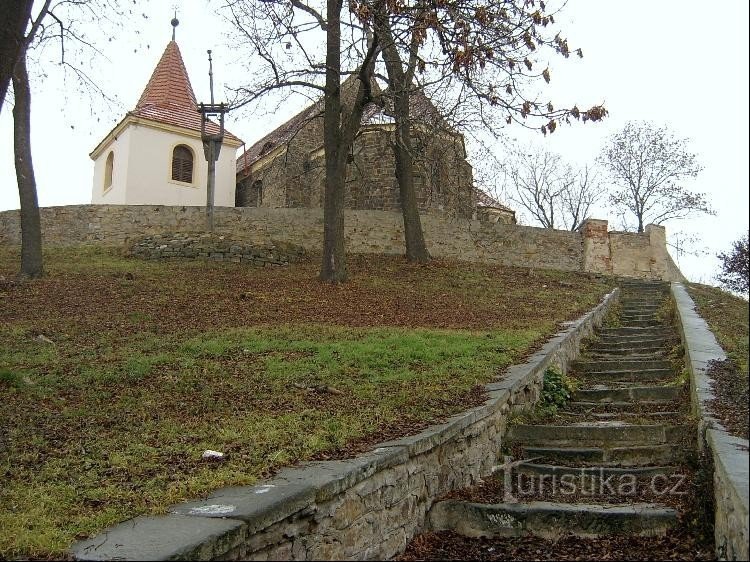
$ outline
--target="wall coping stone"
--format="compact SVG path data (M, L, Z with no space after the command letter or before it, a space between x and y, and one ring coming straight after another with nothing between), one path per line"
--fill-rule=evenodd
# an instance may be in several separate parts
M499 380L486 385L489 396L484 404L454 415L444 422L432 425L418 434L376 444L372 451L352 459L308 462L282 469L274 478L252 486L229 487L217 490L205 498L182 503L172 507L168 515L139 517L119 524L92 538L75 543L70 550L74 558L80 560L118 559L123 560L209 559L222 557L226 552L252 535L290 517L303 514L314 508L315 503L330 500L384 469L404 464L414 457L448 442L473 424L509 407L514 394L540 378L548 367L554 364L565 371L567 358L558 356L563 344L588 335L620 296L617 288L604 297L596 307L575 321L565 323L566 328L553 336L523 364L511 366Z
M740 560L748 558L747 529L749 509L750 491L748 481L750 473L750 458L748 454L748 440L730 435L725 428L716 418L711 411L709 403L715 396L712 389L713 380L708 374L711 361L724 361L727 357L704 319L698 314L695 304L682 283L674 281L671 286L676 305L687 368L690 376L691 390L691 401L694 412L699 416L699 444L701 449L710 451L714 466L715 496L717 512L722 509L721 515L732 515L732 522L743 528L722 529L716 524L716 553L720 560L728 556ZM725 486L731 505L727 507L716 489L718 482ZM731 553L726 551L729 541ZM730 518L721 516L721 522Z

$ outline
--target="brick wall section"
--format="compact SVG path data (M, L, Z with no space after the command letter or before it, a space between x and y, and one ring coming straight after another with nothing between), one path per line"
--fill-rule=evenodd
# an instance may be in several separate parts
M652 239L663 245L663 236L655 236L650 232L639 234L606 233L606 221L597 221L597 228L583 227L581 233L469 220L438 213L426 213L422 219L428 249L434 257L526 267L590 272L647 278L669 278L670 269L663 262L667 249L652 246ZM199 232L204 229L205 220L203 208L198 207L75 205L41 209L44 244L49 247L87 244L121 246L144 236L164 233ZM320 251L323 222L321 209L262 208L216 208L215 213L215 231L236 240L256 243L283 242L299 245L312 254ZM345 231L347 250L356 253L404 254L402 217L398 211L347 210ZM0 245L18 245L20 241L19 211L0 212Z
M206 499L176 505L167 516L140 517L121 524L96 537L74 545L72 555L81 560L155 560L178 559L267 560L351 560L388 559L403 551L409 539L426 529L426 515L435 500L450 491L471 485L491 473L500 456L510 412L527 409L539 399L544 373L551 365L565 371L569 362L578 356L581 341L593 333L619 295L616 289L593 310L557 334L523 364L512 367L498 380L485 386L489 396L484 405L463 412L416 435L376 445L374 450L351 460L315 462L281 471L274 479L252 486L220 489Z

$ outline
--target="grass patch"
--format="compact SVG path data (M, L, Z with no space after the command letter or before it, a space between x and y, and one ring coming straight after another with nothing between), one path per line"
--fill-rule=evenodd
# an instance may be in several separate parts
M689 284L687 288L697 307L699 313L706 321L722 347L730 358L737 364L742 373L748 375L748 350L749 316L748 301L717 288L698 284Z
M690 284L687 289L696 304L698 312L706 321L729 358L721 362L712 362L709 367L709 375L714 381L713 388L715 399L711 401L710 408L732 435L748 438L748 398L750 394L748 367L748 301L716 288L703 285Z
M526 355L560 324L593 307L611 287L607 282L590 276L444 262L415 267L398 258L352 256L353 282L334 287L316 281L317 263L283 268L253 268L231 263L179 262L145 262L124 258L114 251L80 249L47 252L47 278L31 283L0 282L0 454L0 558L62 556L72 541L139 514L164 512L169 505L225 486L250 484L286 465L310 458L337 458L369 449L374 442L411 433L485 399L480 386ZM16 267L17 255L0 251L0 276L10 279ZM200 458L206 448L225 452L226 463L206 463Z

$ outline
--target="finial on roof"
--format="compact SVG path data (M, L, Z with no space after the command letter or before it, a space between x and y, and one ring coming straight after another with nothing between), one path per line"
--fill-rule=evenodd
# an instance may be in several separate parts
M175 8L175 13L174 17L171 21L171 24L173 28L172 37L172 41L175 41L176 28L179 24L179 20L177 18L177 12Z

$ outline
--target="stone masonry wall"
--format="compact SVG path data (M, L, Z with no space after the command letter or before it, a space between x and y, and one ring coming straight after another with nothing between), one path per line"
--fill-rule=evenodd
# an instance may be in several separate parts
M591 272L650 278L668 278L664 257L667 251L649 244L650 239L664 240L649 233L627 235L639 243L626 247L612 243L606 229L606 221L596 221L597 229L591 229L585 224L580 233L463 219L436 213L427 213L421 217L428 249L434 257L525 267ZM44 244L48 246L66 246L86 244L117 246L132 243L135 239L154 234L203 231L205 222L204 208L198 207L75 205L41 208ZM323 224L322 209L258 208L215 208L215 232L235 240L256 243L283 242L299 245L312 254L320 251ZM347 250L356 253L404 254L402 217L398 211L346 211L345 230ZM20 243L19 211L0 212L0 245L12 246Z
M267 244L251 244L234 240L222 235L179 233L168 233L148 236L135 243L130 250L133 256L148 259L181 258L237 262L265 266L281 266L300 261L305 253L303 247L285 243Z
M714 472L713 477L715 510L714 525L716 557L720 560L748 560L750 515L749 498L750 457L748 451L748 440L730 435L711 411L710 403L713 398L713 382L709 375L711 361L724 361L727 357L707 325L699 315L691 298L681 283L672 283L672 289L680 325L682 342L685 350L685 363L690 376L692 410L699 420L699 444L704 453L711 459Z
M175 505L167 516L141 517L127 521L98 536L74 545L72 555L83 560L245 559L250 560L352 560L387 559L403 551L409 539L426 529L426 515L435 500L449 491L475 484L480 478L489 475L499 459L510 412L528 408L539 399L544 372L553 365L565 372L568 363L579 355L580 344L602 320L620 293L613 291L596 308L553 337L524 364L512 367L486 388L489 397L485 404L457 415L414 436L378 444L371 452L350 460L314 462L281 471L274 479L251 486L220 489L206 499Z

